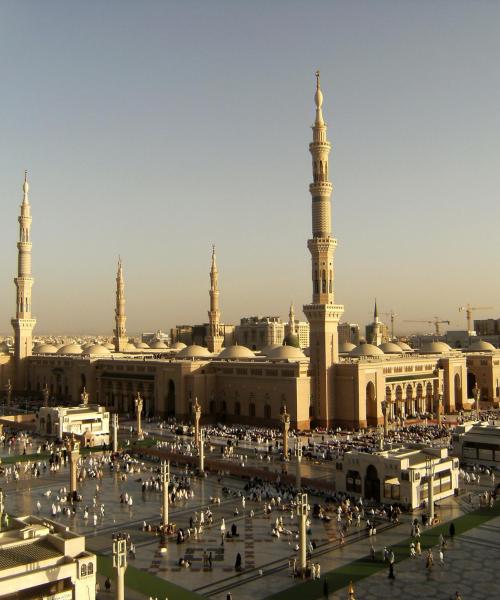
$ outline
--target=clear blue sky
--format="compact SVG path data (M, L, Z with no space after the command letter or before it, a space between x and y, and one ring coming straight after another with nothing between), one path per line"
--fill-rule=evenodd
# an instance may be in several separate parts
M329 167L333 184L333 231L339 242L336 257L336 301L345 304L347 320L366 323L376 295L381 310L395 309L404 319L426 319L438 315L462 329L465 321L456 308L467 301L496 307L477 316L500 316L500 279L498 275L498 224L500 220L500 79L498 75L500 3L487 1L255 1L41 1L5 0L0 5L0 193L2 200L0 282L1 331L11 333L10 319L14 312L17 227L23 171L29 169L33 218L33 308L38 320L36 332L112 332L117 254L124 260L129 332L207 320L211 243L217 243L223 321L232 322L248 314L287 314L290 299L299 307L310 299L310 257L305 243L310 235L310 126L313 120L314 70L321 69L329 136L333 146Z

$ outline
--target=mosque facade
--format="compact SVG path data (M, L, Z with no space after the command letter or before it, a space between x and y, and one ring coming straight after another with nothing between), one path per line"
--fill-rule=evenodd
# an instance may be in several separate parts
M472 355L489 364L499 364L500 354L495 350L481 348L471 353L455 350L441 342L430 342L417 351L399 342L365 343L356 346L347 342L339 343L338 325L345 308L335 300L334 255L337 244L331 229L331 199L333 187L329 179L329 156L331 148L322 111L323 96L317 72L313 137L309 147L312 158L313 180L309 187L311 196L312 234L307 244L311 257L311 301L303 307L310 329L310 346L303 351L296 345L273 345L254 351L240 344L223 347L224 337L220 322L218 271L214 247L211 258L207 347L176 342L169 347L161 340L133 345L126 334L124 265L119 261L116 282L115 329L112 343L80 345L72 342L61 347L40 343L32 347L32 334L36 321L31 313L31 259L29 187L26 177L23 187L24 195L21 207L18 276L15 280L17 292L16 317L12 320L15 336L15 354L0 353L0 379L4 387L10 378L17 389L39 394L47 384L52 402L67 401L76 404L85 387L93 403L105 406L111 411L133 415L134 397L139 393L144 400L144 415L191 419L195 398L201 405L205 420L258 425L278 425L285 405L293 427L305 429L311 426L361 428L383 424L383 402L387 402L389 415L403 417L436 410L441 404L444 414L466 406L468 383L467 362L475 365ZM380 342L381 325L376 314L371 341ZM293 325L288 335L298 335Z

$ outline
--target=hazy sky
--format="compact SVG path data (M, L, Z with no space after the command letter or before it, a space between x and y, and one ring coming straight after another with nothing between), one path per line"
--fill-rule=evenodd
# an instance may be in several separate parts
M468 302L496 307L477 316L500 316L499 238L500 190L500 3L492 1L254 1L43 1L3 0L0 5L0 194L2 200L0 282L1 331L11 334L10 319L14 315L17 224L24 168L29 170L33 219L33 311L39 321L35 332L108 332L112 331L117 254L124 262L129 333L207 320L211 243L217 243L223 322L234 322L245 314L287 314L290 299L299 307L311 299L310 257L306 244L311 228L309 184L311 177L309 146L313 119L314 70L321 68L325 115L332 144L330 172L333 183L333 231L339 242L336 255L336 301L345 304L345 319L363 324L369 320L375 295L382 311L394 308L403 319L449 318L455 330L466 325L458 305Z

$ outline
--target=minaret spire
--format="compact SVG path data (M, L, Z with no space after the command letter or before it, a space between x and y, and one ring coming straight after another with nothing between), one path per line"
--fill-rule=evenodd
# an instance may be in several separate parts
M11 320L14 330L15 344L14 352L16 363L16 386L21 389L25 384L22 360L32 354L32 333L37 320L31 316L32 302L32 291L33 279L31 271L31 252L32 248L31 237L31 224L32 220L29 201L29 186L27 172L26 170L23 186L23 198L18 219L19 225L19 240L17 244L18 252L18 275L14 280L16 287L16 317Z
M289 316L289 331L290 335L294 335L296 334L295 325L295 317L293 300L290 305Z
M210 310L208 311L209 323L209 329L207 337L207 345L210 352L214 353L218 353L221 351L224 339L223 335L221 335L219 301L218 276L217 263L216 265L215 243L212 246L212 254L210 276L210 282L211 282L209 294L210 298Z
M377 305L377 301L375 297L374 310L374 322L377 323L379 322L378 310Z
M331 145L327 138L327 127L322 114L323 96L321 88L319 71L316 71L316 88L314 98L316 110L315 121L312 127L313 137L309 147L312 158L313 181L309 187L312 199L312 238L307 241L312 261L312 303L302 307L310 323L310 363L313 376L312 401L312 411L315 422L322 426L330 426L334 417L334 397L333 374L334 364L339 361L338 350L338 322L344 310L343 306L334 304L334 268L333 259L337 241L331 236L331 198L333 187L329 179L329 156Z
M123 274L123 267L121 257L119 255L116 280L116 299L115 318L114 343L116 352L121 352L125 351L128 340L126 333L125 297L125 284Z

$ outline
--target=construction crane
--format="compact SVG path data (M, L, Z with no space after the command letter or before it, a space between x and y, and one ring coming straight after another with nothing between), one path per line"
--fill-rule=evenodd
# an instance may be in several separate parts
M422 323L433 324L435 327L435 333L438 337L440 334L440 324L450 324L450 320L442 320L438 317L434 317L434 319L432 320L405 320L405 322L414 323Z
M480 310L491 310L495 307L490 306L472 307L470 303L465 306L458 307L459 312L466 311L467 327L467 332L474 332L473 325L473 311Z
M395 339L394 328L395 318L399 316L400 315L396 314L391 308L391 311L382 313L385 316L390 318L391 326L391 339L393 340Z

